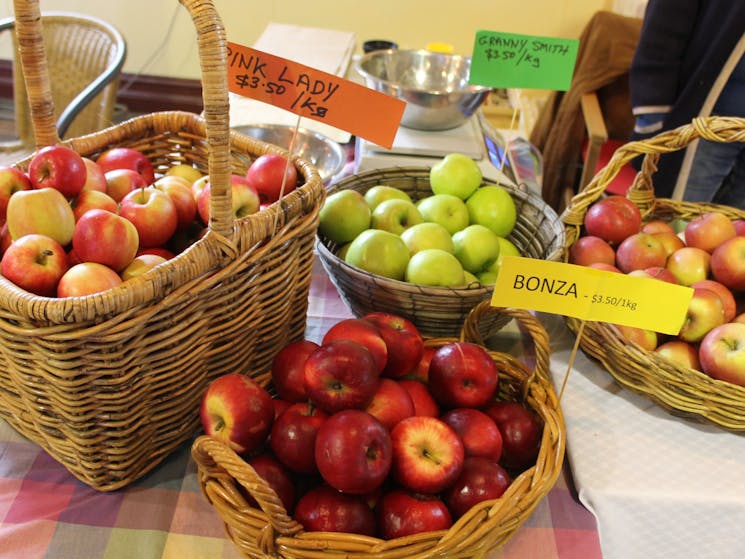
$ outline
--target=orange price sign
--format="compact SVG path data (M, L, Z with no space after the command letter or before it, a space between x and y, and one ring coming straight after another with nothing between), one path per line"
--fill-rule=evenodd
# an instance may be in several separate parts
M405 106L405 102L359 84L299 63L232 42L228 42L228 87L230 92L273 105L291 112L344 130L387 148L391 149Z

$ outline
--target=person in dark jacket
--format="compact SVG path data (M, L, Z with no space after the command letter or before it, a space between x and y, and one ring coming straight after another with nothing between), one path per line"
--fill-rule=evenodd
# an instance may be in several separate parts
M636 119L632 140L646 139L656 134L689 123L697 116L745 116L745 64L742 60L745 49L745 2L726 0L649 0L645 11L641 33L630 70L630 90L633 113ZM711 201L745 207L745 143L729 144L702 140L692 143L687 149L661 155L658 168L653 177L656 196L695 201Z

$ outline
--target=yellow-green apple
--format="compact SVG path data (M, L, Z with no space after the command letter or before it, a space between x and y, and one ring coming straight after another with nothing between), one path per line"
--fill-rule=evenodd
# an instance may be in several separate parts
M431 359L429 369L428 387L437 402L445 408L471 407L476 408L484 406L494 398L499 384L499 374L494 361L488 351L478 344L462 341L446 343L436 350Z
M642 232L653 234L666 233L676 234L675 230L670 223L661 219L654 219L650 221L643 224L641 228Z
M379 368L367 347L355 341L347 340L335 340L324 344L309 355L304 365L304 382L310 401L328 413L332 413L348 408L365 409L372 399L379 381Z
M724 318L725 322L729 322L733 320L737 313L737 304L734 295L731 290L721 283L715 280L710 279L706 279L695 282L690 286L694 288L707 288L716 292L719 296L722 302L724 311Z
M463 266L454 254L438 248L429 248L417 252L409 259L404 276L405 281L413 284L440 287L457 287L466 285Z
M176 208L178 218L177 223L177 230L184 230L189 228L194 222L197 217L197 204L193 196L191 189L191 183L185 178L175 175L166 175L156 180L153 184L154 188L163 191L170 197Z
M610 265L615 265L615 249L606 241L597 236L587 235L581 237L570 247L569 258L569 262L573 264L586 266L592 263L604 262Z
M271 203L295 189L298 183L298 175L297 170L292 162L288 162L287 158L281 155L272 153L266 153L257 157L250 165L246 173L246 177L251 185L256 189L262 203Z
M349 494L365 495L379 488L386 479L391 468L392 456L392 445L391 436L385 426L368 412L358 409L346 409L334 413L321 425L315 440L315 460L320 475L329 485L342 492Z
M511 233L517 220L517 211L515 202L507 189L497 185L486 185L480 187L466 199L466 203L471 224L480 224L492 230L496 235L505 237Z
M375 207L372 211L371 218L371 227L375 229L381 229L399 235L411 226L422 223L423 219L413 202L397 199L391 199L382 202Z
M419 416L436 417L440 417L440 410L439 405L429 391L425 382L418 379L407 379L406 378L396 380L401 386L405 388L411 397L414 404L415 411L415 415Z
M642 269L653 267L664 267L667 260L667 255L665 249L660 241L653 235L639 232L631 235L624 239L616 248L616 265L622 272L627 273L633 270Z
M701 371L701 367L698 355L698 349L695 345L679 339L671 339L659 345L654 351L665 358L679 365Z
M168 260L162 256L154 254L139 254L119 273L123 281L130 280L143 274Z
M395 488L383 494L376 509L376 515L378 530L381 537L387 540L414 535L425 532L432 532L449 529L452 525L452 517L449 510L443 501L438 496L422 494L404 490L399 488Z
M641 230L642 222L641 213L637 205L625 197L617 195L612 195L593 203L586 212L584 218L584 225L587 234L597 236L616 246L627 237Z
M475 275L470 272L464 270L464 286L471 286L475 284L480 284L479 280Z
M498 259L500 248L499 236L488 228L479 224L473 224L458 232L453 235L454 254L461 263L464 269L472 273L476 274L488 268Z
M647 351L653 351L659 345L659 336L657 332L651 330L629 325L614 324L615 326L623 337L630 342L637 344L643 349Z
M737 292L745 290L745 237L741 236L735 236L716 247L711 255L711 274L713 278L723 284L731 290Z
M141 175L147 185L151 185L155 181L154 169L152 164L148 158L140 151L136 149L123 146L110 148L101 153L95 160L105 173L115 169L129 169L135 171Z
M400 233L402 239L408 248L411 255L424 249L436 248L452 253L454 252L454 247L451 235L442 225L434 222L422 222L409 227Z
M333 532L349 533L368 536L374 536L376 532L376 525L374 512L362 496L343 493L327 485L320 485L312 488L298 499L294 509L293 517L306 531Z
M259 477L266 481L279 498L286 512L291 513L294 507L296 499L296 495L295 484L293 480L291 472L270 452L262 452L251 457L246 461L253 469ZM255 508L259 508L258 503L248 490L241 486L240 491L243 492L249 504Z
M730 322L716 327L707 333L699 345L699 357L702 369L705 373L713 378L741 386L745 386L745 324L738 322Z
M376 391L371 401L368 405L365 411L374 417L389 431L400 421L405 418L415 415L414 405L411 397L404 387L391 378L381 378Z
M496 264L500 267L504 256L521 256L521 252L519 248L509 239L505 237L499 236L500 249L500 253Z
M66 250L56 241L48 236L37 234L29 234L16 239L5 251L0 262L0 270L3 276L21 288L31 293L42 296L51 297L56 296L57 284L68 268L68 262Z
M498 273L489 269L477 273L477 278L480 284L488 286L489 285L495 285Z
M126 195L119 204L119 215L131 222L137 230L140 248L146 248L164 246L176 231L179 218L176 205L167 193L151 186L132 191Z
M82 190L93 190L103 192L107 192L107 183L104 171L101 168L95 161L87 157L83 157L83 161L86 167L86 180Z
M8 203L11 196L16 192L22 190L30 190L32 187L29 178L23 171L11 166L0 166L0 223L4 223L6 218L6 212Z
M370 227L371 221L371 210L363 195L357 191L349 189L339 191L329 195L324 202L319 213L319 233L334 242L342 244L354 240L357 236Z
M202 172L197 168L191 165L184 163L179 163L169 167L164 174L170 176L179 176L184 178L188 181L190 185L203 176Z
M441 419L453 428L463 441L465 457L474 456L480 456L498 462L502 453L502 436L494 420L483 412L474 408L454 408L442 415Z
M320 346L311 340L301 339L285 345L274 355L271 372L272 382L277 393L280 398L292 403L308 401L308 395L304 385L304 368L307 357Z
M663 232L658 233L652 233L653 236L659 240L662 244L668 257L674 252L680 248L684 247L685 245L684 241L675 233Z
M436 494L448 487L456 480L462 469L465 454L462 441L455 431L439 418L424 416L413 416L402 420L393 428L390 434L392 442L393 458L391 470L393 479L403 487L412 491L428 494Z
M57 297L73 297L89 295L106 291L116 287L123 282L117 272L105 265L94 262L81 262L70 267L60 279L57 286Z
M424 340L419 330L413 322L399 315L380 311L365 314L362 318L367 321L371 322L376 326L387 347L386 365L382 372L385 377L399 378L415 369L421 360L424 350Z
M711 254L704 250L696 247L689 247L685 246L673 252L668 257L665 267L671 271L681 285L689 286L696 282L708 278L711 267Z
M433 194L451 194L465 201L481 184L483 176L480 167L471 157L461 153L449 153L431 166L429 176L430 186Z
M693 295L689 303L688 309L682 326L678 334L678 338L693 343L701 341L708 332L715 327L724 323L724 307L721 299L717 293L710 289L704 288L694 288Z
M78 259L82 262L94 262L105 265L117 272L123 270L136 256L139 244L138 232L134 225L126 218L106 210L92 209L81 216L75 226L72 241L72 247Z
M203 190L209 183L209 175L204 175L192 182L191 188L194 199L197 204Z
M543 431L543 423L537 414L520 402L499 401L488 405L483 411L493 419L499 428L503 440L502 455L500 463L504 468L520 471L535 465L540 448Z
M322 339L321 345L325 345L333 341L344 340L348 340L356 342L365 347L370 353L373 359L377 373L381 374L384 370L387 364L388 354L388 349L386 341L382 335L380 330L374 322L361 318L347 318L338 321L330 327L324 335Z
M86 190L84 189L76 196L69 201L76 221L86 212L91 209L103 209L114 213L118 213L118 203L106 193L98 190Z
M351 265L371 273L392 279L403 280L410 258L408 249L400 236L388 231L376 229L366 229L354 238L347 250L345 257L345 262Z
M468 226L470 222L470 218L467 207L464 200L456 196L449 194L438 194L425 197L416 202L416 205L425 222L434 222L439 224L446 228L451 235L463 229Z
M371 187L364 193L364 197L372 211L379 203L389 199L400 199L411 202L413 201L407 192L399 188L383 184L378 184Z
M315 441L319 429L329 416L327 413L306 401L293 403L274 420L269 439L269 445L280 462L294 472L304 474L313 474L318 472L315 460Z
M495 461L479 456L465 458L461 473L452 486L446 489L443 499L455 520L460 518L473 507L484 501L499 499L511 484L512 480L507 471Z
M258 193L245 177L233 173L230 178L230 184L232 199L232 214L235 219L239 219L255 213L259 210L260 202ZM209 220L211 215L211 183L207 182L201 190L197 204L197 211L200 217L205 224L209 224Z
M714 211L704 213L695 217L688 222L683 232L686 246L690 246L700 248L710 253L718 246L727 240L736 236L736 230L730 218L719 212Z
M233 450L240 454L249 453L263 446L272 428L274 417L274 408L271 396L267 390L251 377L238 373L226 373L212 380L202 394L199 412L202 426L206 434L222 441Z
M652 266L647 268L633 270L628 273L629 276L639 277L643 277L665 281L669 283L678 284L677 278L673 275L671 271L662 266Z
M35 152L30 161L27 173L33 188L38 189L48 187L53 188L61 192L65 198L70 198L78 194L85 184L87 172L82 156L70 148L62 145L50 145L42 148Z
M107 184L106 193L118 203L130 192L139 189L144 188L148 185L143 177L138 173L131 169L113 169L105 173L105 177Z
M52 238L65 247L71 242L75 225L75 219L72 208L66 198L60 191L53 188L41 188L39 189L17 191L8 201L6 216L10 236L14 240L31 233L43 234Z

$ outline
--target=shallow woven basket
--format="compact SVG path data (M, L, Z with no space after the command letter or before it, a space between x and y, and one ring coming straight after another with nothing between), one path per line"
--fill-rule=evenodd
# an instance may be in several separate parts
M146 473L197 431L199 398L211 379L234 370L252 375L266 370L279 347L304 335L315 234L325 192L318 173L306 161L293 161L305 184L265 210L237 221L232 218L229 173L244 173L252 160L266 152L284 153L279 148L229 131L225 32L211 0L182 0L197 28L203 83L205 118L186 112L165 112L142 116L93 134L63 142L81 154L94 159L102 150L119 145L135 148L147 155L158 173L177 163L189 163L210 175L213 215L208 233L182 253L148 273L111 290L90 296L58 299L34 296L0 277L0 417L43 448L82 481L99 490L112 490L126 485ZM16 2L17 29L24 39L24 71L32 104L37 146L58 144L48 87L44 82L45 63L36 2ZM29 158L16 165L26 170Z
M422 286L379 276L349 265L336 255L340 246L319 234L317 250L323 265L343 300L355 315L360 316L375 311L386 311L405 317L414 322L424 336L441 337L457 336L468 313L480 301L492 298L493 286L476 285L460 288ZM556 261L561 257L564 240L564 227L555 211L534 194L508 185L500 185L508 190L516 204L518 217L514 229L508 237L520 251L521 255ZM395 167L368 171L342 179L328 189L329 194L346 189L355 190L363 194L370 188L378 184L393 186L405 191L415 202L432 194L429 182L429 167ZM484 184L497 184L494 180L484 179Z
M389 540L347 533L307 532L287 513L277 495L249 464L219 440L206 436L199 437L192 446L192 454L197 464L199 482L203 492L223 521L226 532L243 556L252 558L321 559L329 557L352 559L424 559L439 557L450 559L480 557L504 544L519 528L553 486L561 470L565 449L566 432L560 407L548 375L550 347L547 333L541 324L527 311L491 307L486 300L476 306L467 318L459 338L480 344L484 321L490 322L493 314L501 315L508 323L513 317L531 343L535 366L531 371L522 361L507 353L489 350L500 372L499 400L525 402L544 422L542 441L536 464L518 475L500 499L485 501L473 507L448 530L430 532ZM439 347L458 338L431 338L425 343L430 347ZM241 487L248 491L260 505L258 509L248 504ZM268 375L262 380L268 385Z
M678 365L625 339L613 325L596 322L586 322L580 340L581 347L588 354L598 360L621 386L647 397L675 415L711 423L733 431L745 431L745 387L713 379L702 372ZM562 215L567 230L564 260L568 259L568 251L581 235L584 215L591 204L602 197L606 186L624 165L640 154L646 154L641 168L627 196L641 209L645 221L656 219L670 220L679 219L688 220L703 213L715 210L733 218L745 218L745 211L726 206L707 203L690 203L654 197L652 178L660 155L682 149L698 138L721 142L745 141L745 118L708 117L696 119L692 123L643 141L629 143L618 150L607 166L596 175L585 189L576 195ZM565 322L577 334L582 323L577 319L567 317Z

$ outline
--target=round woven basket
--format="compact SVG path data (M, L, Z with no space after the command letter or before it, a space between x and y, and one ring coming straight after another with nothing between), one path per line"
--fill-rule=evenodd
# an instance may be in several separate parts
M413 322L425 336L440 337L456 336L470 310L480 301L491 298L493 286L475 285L459 288L421 286L369 273L346 263L336 254L340 247L332 241L319 235L316 247L322 263L344 302L356 316L360 316L375 311L391 312L407 318ZM508 239L516 245L522 256L558 261L561 256L564 240L564 227L555 211L534 194L508 185L500 185L507 189L515 202L517 210L517 222ZM370 188L381 183L404 190L415 202L432 194L429 182L430 167L395 167L368 171L345 178L329 187L328 194L349 188L363 194ZM497 184L494 180L484 179L484 184Z
M727 382L715 380L700 371L681 366L653 352L647 351L623 337L612 324L586 321L580 341L581 348L589 355L597 359L621 386L647 397L675 415L711 423L733 431L745 431L745 388ZM603 196L605 189L623 166L639 155L645 155L641 169L627 195L641 210L644 221L681 219L686 220L710 211L718 211L732 218L745 218L745 211L726 206L707 203L692 203L654 197L652 178L660 155L685 148L696 139L701 138L719 142L745 142L745 118L706 117L694 120L689 124L658 135L648 140L628 143L619 149L605 168L600 171L585 188L575 196L561 216L566 228L564 260L568 260L569 248L580 238L585 213L592 204ZM581 323L578 319L566 317L568 328L577 333Z
M197 466L199 482L203 492L223 521L227 534L243 556L252 558L323 559L334 557L349 559L412 559L480 557L504 544L528 518L540 501L552 488L562 468L566 434L563 417L548 372L550 349L548 336L542 325L527 311L491 307L486 301L475 306L467 318L459 338L476 343L481 339L482 322L491 320L493 314L501 315L509 321L514 318L532 345L531 358L535 365L532 369L510 354L489 350L500 372L499 400L523 402L541 418L543 425L541 445L535 466L520 473L499 499L485 501L473 507L448 530L425 533L389 540L347 533L307 532L286 511L277 495L253 468L221 441L207 436L198 437L191 449ZM425 343L430 347L438 347L458 338L432 338ZM253 496L260 508L251 505L246 501L245 490ZM268 375L261 380L268 386Z

